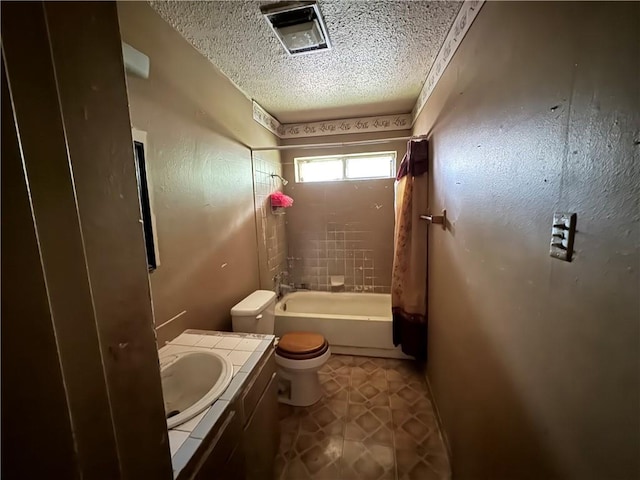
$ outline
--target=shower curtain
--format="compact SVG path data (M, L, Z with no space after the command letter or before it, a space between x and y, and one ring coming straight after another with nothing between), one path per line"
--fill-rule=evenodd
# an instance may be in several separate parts
M427 213L428 199L428 143L426 139L413 139L408 142L407 151L401 163L395 186L395 222L394 255L392 279L393 344L401 347L403 352L420 360L427 360L427 223L419 219L419 215Z

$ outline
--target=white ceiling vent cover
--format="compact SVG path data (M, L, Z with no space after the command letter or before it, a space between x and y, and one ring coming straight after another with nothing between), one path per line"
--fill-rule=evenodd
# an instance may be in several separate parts
M289 55L297 55L316 52L330 49L331 47L326 27L318 6L316 2L285 2L261 7L261 11Z

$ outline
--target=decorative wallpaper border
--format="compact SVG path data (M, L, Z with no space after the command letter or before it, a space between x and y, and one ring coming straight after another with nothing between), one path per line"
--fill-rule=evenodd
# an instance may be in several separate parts
M270 114L263 108L254 100L252 101L253 111L253 119L258 123L275 135L282 138L281 133L283 129L283 125L274 117Z
M417 101L411 113L412 117L412 124L416 122L417 117L426 103L453 56L466 34L482 6L485 0L465 0L451 28L448 33L442 46L428 74Z
M401 130L411 128L412 122L411 114L404 114L353 118L309 123L287 124L282 124L257 103L253 100L253 119L276 136L283 139L355 133Z
M364 117L307 123L287 124L282 124L257 103L253 100L253 119L272 133L282 139L310 137L329 135L400 130L408 129L412 127L445 70L481 8L486 0L465 0L439 52L428 74L412 112L405 114Z
M344 119L309 123L289 124L282 125L282 133L279 138L293 138L343 134L367 132L375 132L408 129L411 127L412 120L410 114L401 114L397 115L392 115Z

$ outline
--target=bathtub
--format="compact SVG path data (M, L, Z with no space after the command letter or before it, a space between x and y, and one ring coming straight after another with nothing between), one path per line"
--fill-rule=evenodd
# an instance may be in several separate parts
M320 333L325 336L331 347L332 353L393 358L407 358L398 347L394 347L392 340L391 294L357 293L339 293L308 291L300 291L287 294L275 306L275 335L280 336L292 331L310 331Z

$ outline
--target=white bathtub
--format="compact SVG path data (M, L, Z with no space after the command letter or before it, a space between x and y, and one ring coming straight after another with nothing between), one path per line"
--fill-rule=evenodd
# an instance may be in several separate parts
M311 331L321 333L328 341L333 353L398 358L408 358L392 342L391 298L389 294L355 293L338 293L307 291L289 293L277 303L275 311L275 335L280 336L292 331Z

